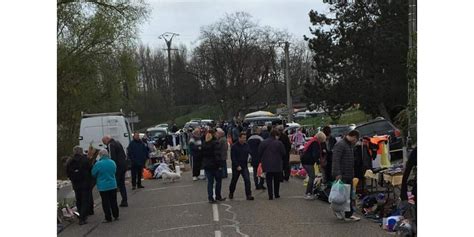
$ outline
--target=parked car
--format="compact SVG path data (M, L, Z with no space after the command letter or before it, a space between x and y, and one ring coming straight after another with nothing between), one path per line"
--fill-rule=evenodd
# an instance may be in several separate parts
M214 127L216 125L214 120L210 119L204 119L200 121L201 125L201 126L205 126Z
M188 131L189 129L193 129L192 130L198 127L200 127L200 123L198 122L188 122L184 125L183 130L184 131Z
M146 133L149 138L154 141L165 138L168 133L168 132L167 128L159 127L151 127L153 128L148 128Z
M378 118L374 120L357 126L355 129L359 131L361 137L367 136L382 135L389 135L390 137L389 145L391 153L392 160L397 160L403 158L403 153L401 149L403 148L403 139L400 130L394 126L391 122L383 118ZM395 150L397 152L391 152Z
M272 116L274 117L266 116L262 116L260 117L256 117L246 118L245 117L244 122L252 125L253 126L258 126L277 125L282 124L285 122L280 118L282 117Z
M347 125L331 125L331 136L332 136L338 140L342 139L347 133L353 130L356 126L355 124L351 124Z
M168 130L169 126L169 125L165 123L161 124L159 124L154 127L161 128L162 127L163 128L167 128Z
M294 119L297 120L304 119L310 117L306 112L298 112L294 114Z

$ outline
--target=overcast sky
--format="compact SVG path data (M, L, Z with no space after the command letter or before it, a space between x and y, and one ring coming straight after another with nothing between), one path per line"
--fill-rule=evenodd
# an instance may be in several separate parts
M296 38L302 38L303 34L310 35L308 28L311 26L308 14L311 9L321 12L328 12L328 5L323 3L322 0L147 0L152 9L149 20L141 26L141 32L140 36L142 43L147 44L152 47L163 46L165 42L157 37L164 32L175 32L181 35L173 39L173 46L180 44L184 44L193 49L197 43L195 42L199 35L201 26L212 24L221 18L227 13L233 13L237 11L244 11L250 13L254 19L258 21L261 25L267 25L277 29L286 30Z

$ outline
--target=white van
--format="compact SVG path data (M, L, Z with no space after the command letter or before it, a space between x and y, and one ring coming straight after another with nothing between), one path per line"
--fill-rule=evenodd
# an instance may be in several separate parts
M95 148L105 148L105 146L102 142L102 138L106 135L110 135L115 140L120 142L125 150L125 152L131 140L131 130L128 121L122 112L118 112L114 113L82 114L82 118L80 128L79 145L84 151L86 153L91 143Z

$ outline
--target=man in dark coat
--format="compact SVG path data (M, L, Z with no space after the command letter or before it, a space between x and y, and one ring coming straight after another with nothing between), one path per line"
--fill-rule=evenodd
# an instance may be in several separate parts
M359 132L356 130L351 130L342 140L335 144L333 151L332 174L335 178L335 180L342 180L346 184L350 184L351 188L351 193L353 192L353 188L352 181L354 177L354 161L355 163L353 147L357 142L359 138ZM336 212L336 216L340 219L344 218L345 220L352 221L358 221L361 219L353 215L353 202L351 199L351 211L345 213L345 217L339 216Z
M75 194L76 202L77 209L79 213L79 225L87 224L87 217L91 212L90 207L93 200L91 199L92 195L93 180L91 175L91 171L92 167L90 162L88 158L83 154L83 149L77 145L73 150L74 156L67 162L66 169L68 178L71 180L73 189Z
M264 178L260 177L257 176L257 171L259 164L261 161L260 157L258 157L258 150L260 143L264 140L260 135L261 131L260 127L254 127L253 132L253 133L250 137L247 142L249 146L250 150L252 169L253 167L253 175L255 186L257 190L263 189L267 189L264 186Z
M331 129L329 126L325 126L322 130L323 132L326 136L326 142L325 142L321 144L323 151L323 156L325 156L326 162L327 163L322 166L324 174L324 178L323 181L326 183L333 181L332 172L332 150L337 141L336 140L331 134Z
M219 157L217 157L223 161L222 174L222 178L226 178L228 177L227 166L228 147L228 143L226 138L225 136L225 132L221 128L217 128L216 131L216 138L218 143L218 147L217 148L219 152Z
M291 147L290 139L289 139L288 135L283 132L284 128L283 125L279 125L278 128L278 130L280 133L279 139L283 144L285 148L286 153L283 160L283 177L282 181L284 180L289 181L290 173L290 167L289 163Z
M259 146L258 155L261 159L263 172L265 173L265 176L268 190L269 200L273 200L273 197L278 198L281 196L279 194L280 182L282 178L283 164L283 159L286 154L285 148L283 144L279 139L280 133L276 130L272 130L269 138L261 142Z
M145 163L148 158L149 152L147 144L142 142L139 137L139 133L135 132L133 136L133 140L127 148L128 155L131 162L132 189L133 191L137 188L144 188L141 183L142 173Z
M221 197L222 173L223 161L220 157L220 151L218 147L218 143L214 136L214 132L211 130L206 134L204 142L202 146L202 151L203 165L206 176L208 183L207 192L208 190L208 197L209 203L216 203L216 201L223 201L226 199ZM215 190L215 200L213 196L214 181L216 181Z
M111 158L115 163L117 167L116 170L116 180L118 188L120 191L122 199L121 202L120 207L128 207L127 194L125 184L125 174L127 169L126 164L126 155L123 146L117 141L113 139L110 135L105 135L102 140L103 144L107 145L107 149L109 153Z
M242 131L239 135L239 139L237 143L233 144L231 149L232 171L232 178L229 189L229 199L233 199L233 195L235 191L238 179L241 174L244 180L246 197L247 200L255 200L251 195L251 188L250 177L248 167L248 159L250 152L249 146L246 142L246 133Z

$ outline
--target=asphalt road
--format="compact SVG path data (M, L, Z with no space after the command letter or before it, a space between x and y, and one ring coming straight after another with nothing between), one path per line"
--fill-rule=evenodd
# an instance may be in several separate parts
M182 179L173 183L160 180L143 180L144 189L131 190L131 185L127 184L129 195L129 207L120 208L120 219L111 223L100 223L104 218L100 202L100 198L96 198L95 215L89 217L88 224L80 226L76 223L71 224L57 236L63 237L76 236L191 236L325 236L391 236L374 223L363 218L360 222L350 223L337 220L330 209L328 204L319 200L309 201L303 199L304 187L301 179L293 178L281 185L281 198L269 201L266 191L254 190L252 182L252 190L255 201L249 201L245 200L243 179L240 179L233 200L212 204L207 203L206 180L192 181L190 171L182 173ZM230 175L223 183L223 195L227 197L230 180ZM121 199L118 192L118 202Z

